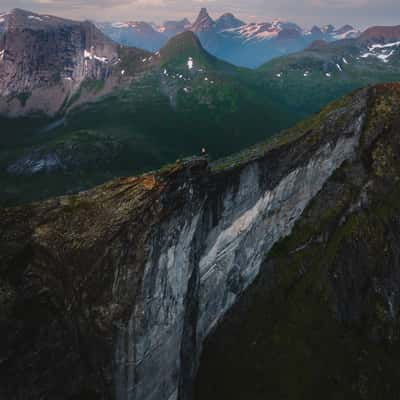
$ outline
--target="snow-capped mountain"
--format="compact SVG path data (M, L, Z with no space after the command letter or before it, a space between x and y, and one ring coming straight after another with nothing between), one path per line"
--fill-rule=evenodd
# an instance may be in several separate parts
M357 38L336 41L329 43L322 40L315 41L306 50L271 61L260 68L264 72L282 87L293 84L311 86L329 92L330 88L342 85L349 85L354 88L361 87L373 77L377 82L384 82L390 80L399 80L400 62L400 26L396 27L373 27L368 29ZM331 34L338 32L331 29Z
M368 29L360 36L359 41L364 47L364 50L360 56L362 59L369 60L377 59L387 64L400 61L400 26L396 26L392 27L372 27Z
M221 32L226 37L230 35L245 42L249 42L253 41L255 42L259 41L268 40L277 37L281 34L286 31L290 33L300 37L302 34L302 29L297 25L293 23L277 20L276 20L271 23L255 23L245 24L236 28L231 29L227 29Z
M352 39L356 38L360 36L360 31L354 28L350 25L344 25L343 27L336 30L334 30L332 38L335 40L348 39Z
M359 37L360 31L356 29L349 25L345 25L338 29L336 29L331 25L321 27L315 26L309 31L306 31L304 34L312 37L313 40L323 40L329 42L345 39L351 39Z
M114 40L123 44L143 48L154 52L164 45L169 38L185 31L190 30L198 36L204 48L214 55L222 59L241 66L256 67L275 57L303 50L316 40L323 40L327 42L358 37L360 32L349 25L345 25L337 30L332 24L321 27L314 26L311 30L307 30L292 22L280 20L273 20L272 22L246 23L240 20L230 13L224 14L215 20L210 16L206 8L202 8L197 18L192 25L187 18L180 21L167 21L163 25L158 26L143 22L113 23L98 24L99 28Z

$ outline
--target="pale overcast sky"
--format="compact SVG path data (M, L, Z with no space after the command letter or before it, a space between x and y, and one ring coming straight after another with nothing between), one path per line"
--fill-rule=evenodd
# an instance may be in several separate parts
M246 21L268 21L279 18L296 22L305 27L309 27L314 24L324 24L331 23L335 25L352 24L360 28L364 28L373 25L400 25L400 0L258 0L0 0L0 11L5 11L18 7L38 12L49 13L69 18L80 19L89 19L101 21L134 20L142 20L158 22L168 19L176 19L186 17L193 20L201 7L207 7L212 17L216 17L225 12L231 12Z

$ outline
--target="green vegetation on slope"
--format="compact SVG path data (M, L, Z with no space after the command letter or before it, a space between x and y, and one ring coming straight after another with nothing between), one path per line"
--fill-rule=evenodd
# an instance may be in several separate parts
M290 110L304 116L317 111L327 103L356 89L377 83L396 82L400 80L400 57L393 55L387 63L375 57L360 57L369 50L355 40L345 40L322 46L312 47L304 51L275 59L259 68L258 72L263 78L261 83L265 89L277 94L277 101L281 101Z
M0 153L0 178L2 182L2 204L13 204L81 190L119 176L134 175L200 152L204 146L212 158L218 158L240 150L264 139L296 122L295 116L289 115L273 100L266 99L259 87L245 81L240 71L233 68L229 73L220 70L213 57L208 64L208 57L199 66L196 52L192 50L194 67L189 70L186 55L183 64L161 62L163 67L158 67L156 62L136 80L96 102L77 107L67 113L60 125L48 131L37 129L25 136L32 138L13 149L5 146ZM98 91L97 82L84 85Z

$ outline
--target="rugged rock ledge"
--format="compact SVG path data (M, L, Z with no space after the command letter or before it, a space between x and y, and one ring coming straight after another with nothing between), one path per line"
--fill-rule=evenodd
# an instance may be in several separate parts
M7 399L53 398L66 399L78 398L152 399L190 399L203 341L256 277L268 253L275 244L290 234L303 212L329 179L344 163L357 157L360 139L365 142L365 127L369 122L377 89L365 89L330 106L319 115L267 144L263 144L210 167L205 159L192 159L137 178L121 179L73 197L66 197L18 208L0 210L0 394ZM398 96L399 86L379 88L388 96Z

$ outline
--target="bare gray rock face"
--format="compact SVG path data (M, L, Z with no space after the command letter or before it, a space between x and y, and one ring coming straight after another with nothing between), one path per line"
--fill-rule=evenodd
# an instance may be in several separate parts
M17 114L22 108L44 110L46 105L50 111L57 112L69 96L78 89L82 82L86 79L104 80L110 75L112 66L118 63L118 46L105 36L90 22L76 22L51 16L35 14L22 10L16 9L0 17L3 32L0 38L0 107L0 113Z

